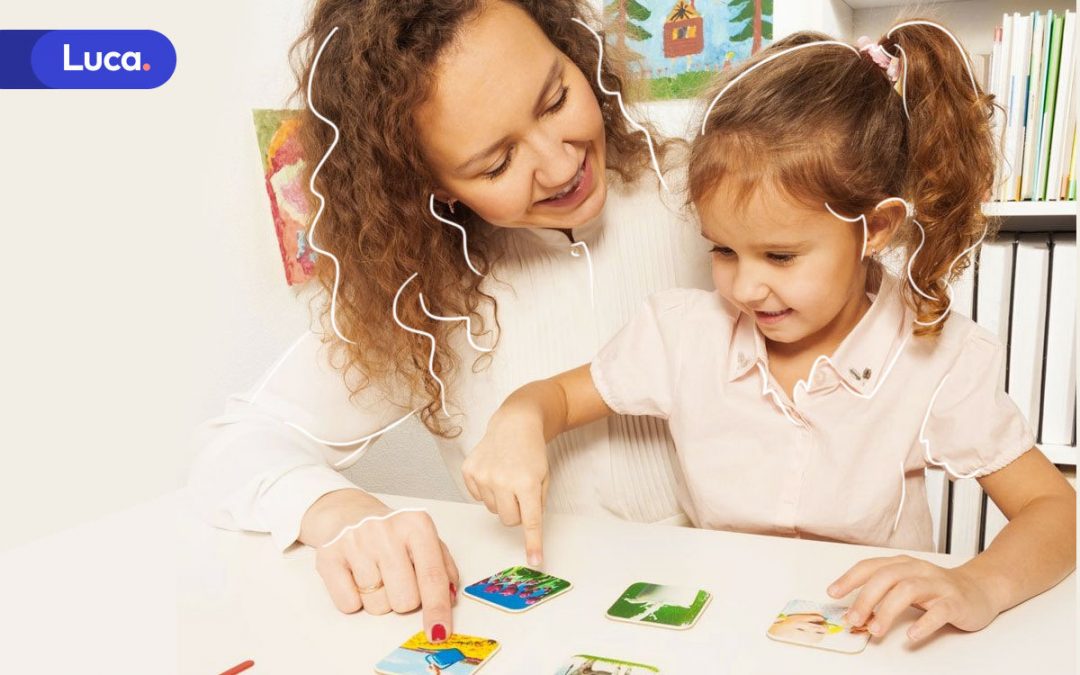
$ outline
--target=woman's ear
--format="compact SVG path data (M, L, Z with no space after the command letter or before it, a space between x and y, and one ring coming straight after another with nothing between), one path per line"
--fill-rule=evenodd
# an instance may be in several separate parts
M889 199L879 204L873 212L867 216L867 254L871 256L882 251L889 246L907 220L909 211L907 202L900 199Z

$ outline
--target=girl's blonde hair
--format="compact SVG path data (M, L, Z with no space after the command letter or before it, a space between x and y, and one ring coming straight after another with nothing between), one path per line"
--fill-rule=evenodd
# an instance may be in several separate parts
M312 84L313 107L340 127L340 141L318 173L314 185L327 201L317 227L316 244L339 258L342 272L337 295L336 323L353 345L327 336L333 344L336 365L361 377L345 379L354 394L370 384L392 382L409 392L411 400L398 402L414 408L416 400L426 403L420 418L432 432L446 437L456 433L439 414L439 385L428 375L429 341L400 329L390 317L392 301L401 284L415 272L419 275L402 296L398 311L403 322L435 336L434 372L443 379L461 365L445 336L465 324L432 321L419 308L417 293L423 292L428 307L437 314L470 317L478 333L486 327L480 309L489 306L498 329L496 299L480 289L482 278L471 273L462 254L461 234L433 217L427 207L436 182L424 159L413 113L431 93L438 59L455 40L464 24L493 2L507 1L525 11L553 44L583 71L599 104L606 128L606 167L629 182L649 167L650 158L644 136L632 129L611 97L603 95L596 82L598 51L594 35L570 19L576 17L597 25L587 5L577 0L317 0L306 28L292 47L298 86L294 95L304 105L300 134L309 173L332 143L334 132L309 111L306 89L316 51L333 28L339 28L321 54ZM489 274L500 253L491 228L462 204L451 214L440 205L443 215L466 228L470 257L481 273ZM624 90L626 69L618 51L606 51L600 70L606 88ZM328 296L332 291L335 277L333 262L320 255L315 275Z
M906 284L903 297L916 316L915 335L939 334L949 302L946 286L969 264L970 254L949 267L966 250L974 246L986 230L988 221L980 208L993 183L995 162L991 130L992 96L973 86L963 51L942 29L928 24L899 25L877 43L891 55L905 55L907 117L902 96L882 68L866 53L835 44L804 48L785 54L749 73L720 97L705 121L703 133L692 146L689 173L690 200L700 205L722 180L734 180L735 194L745 199L760 183L769 182L809 207L824 208L825 203L842 215L867 214L888 197L901 197L914 206L915 218L925 230L925 242L912 261L921 235L910 220L900 232L900 244L905 246L913 283L933 299L926 298ZM734 77L784 49L833 39L820 33L801 32L779 41L714 84L709 101ZM875 262L870 273L875 276L882 272Z

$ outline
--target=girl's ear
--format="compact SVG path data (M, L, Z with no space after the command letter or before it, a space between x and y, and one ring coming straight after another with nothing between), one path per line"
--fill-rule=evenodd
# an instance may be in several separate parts
M868 215L867 220L868 235L867 242L867 254L879 253L888 247L906 222L908 217L908 209L907 202L899 199L890 199L878 205L876 209Z
M432 191L434 195L436 200L442 202L446 203L450 202L453 198L447 191L441 188L436 188Z

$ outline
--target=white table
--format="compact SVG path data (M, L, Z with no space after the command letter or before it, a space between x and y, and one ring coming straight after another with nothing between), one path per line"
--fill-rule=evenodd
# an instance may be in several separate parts
M511 615L462 597L455 611L455 631L499 639L503 646L482 674L547 675L572 654L589 653L656 665L664 673L958 673L1075 673L1077 615L1075 574L1048 592L999 617L988 629L970 635L949 629L916 649L907 646L903 628L919 614L911 609L901 625L854 656L772 642L764 630L790 598L828 601L824 587L856 560L893 551L836 544L627 523L570 516L548 516L546 523L546 570L573 581L573 590L522 615ZM168 673L214 675L248 658L257 662L249 674L370 674L374 663L421 627L420 614L397 616L342 615L330 604L306 549L296 558L280 557L266 536L214 530L190 516L177 496L170 496L0 556L0 673ZM386 495L392 506L427 506L455 555L465 585L523 560L519 530L504 528L481 507ZM636 580L698 586L715 594L695 628L683 632L607 621L603 613L625 587ZM948 566L961 562L948 556L925 556Z

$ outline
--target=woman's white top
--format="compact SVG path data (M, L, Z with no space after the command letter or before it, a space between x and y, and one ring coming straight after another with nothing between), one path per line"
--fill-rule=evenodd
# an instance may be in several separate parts
M467 495L459 470L464 459L482 438L491 415L511 392L524 384L585 364L638 311L649 294L675 286L711 289L708 249L679 194L662 192L653 173L628 186L608 172L608 199L600 216L572 232L576 245L563 232L541 229L499 229L507 252L482 288L496 298L502 337L486 368L473 373L472 362L481 354L468 345L462 321L450 336L463 364L447 382L447 408L462 432L452 439L436 438L436 445L463 495ZM211 523L224 528L268 532L282 550L296 541L303 514L322 494L355 485L339 472L351 464L363 440L411 413L408 391L388 396L384 388L370 387L351 399L341 372L330 365L329 348L311 331L297 340L248 392L230 397L225 412L200 426L195 437L200 450L190 476L189 491L197 507ZM666 422L654 418L614 416L563 434L549 444L550 476L547 506L551 511L610 516L643 522L676 521L684 518L679 502L684 489ZM374 310L371 320L393 321L389 305L381 318ZM480 347L490 346L490 335L475 339Z

